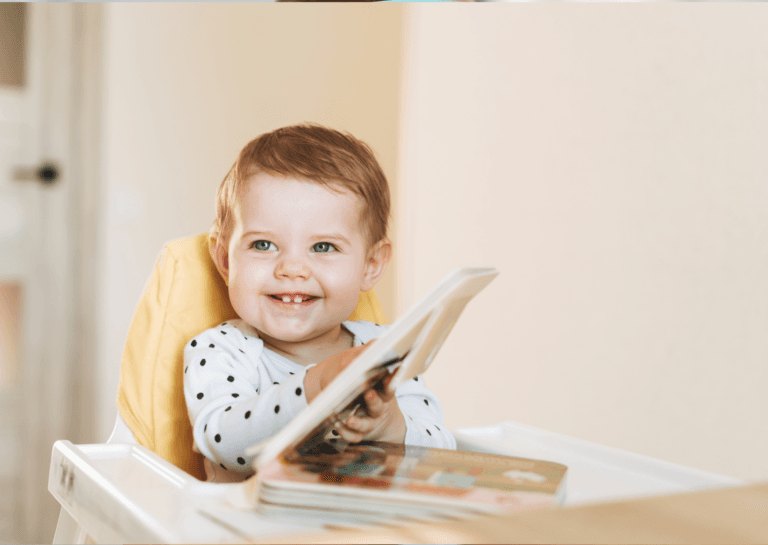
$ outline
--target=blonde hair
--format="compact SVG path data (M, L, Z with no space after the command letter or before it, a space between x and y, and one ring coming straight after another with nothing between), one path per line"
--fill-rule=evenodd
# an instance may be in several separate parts
M370 246L386 237L388 220L390 212L390 193L386 178L370 147L363 142L348 134L314 124L302 124L282 128L262 135L248 143L241 151L237 159L219 187L216 202L216 217L209 234L212 243L228 244L234 225L234 208L238 197L247 179L259 172L298 179L320 184L334 190L347 190L358 196L363 204L361 219Z

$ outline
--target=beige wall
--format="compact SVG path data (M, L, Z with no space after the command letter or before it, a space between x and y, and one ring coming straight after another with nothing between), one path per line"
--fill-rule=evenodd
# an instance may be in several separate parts
M379 6L375 14L367 6L255 4L105 4L104 213L100 244L102 258L99 348L101 394L99 436L105 440L116 416L115 399L122 348L133 312L163 242L207 231L213 218L215 191L243 145L259 134L287 124L314 121L348 131L372 145L393 185L396 166L400 55L401 5ZM394 307L393 271L381 282L378 292L390 317Z
M487 5L413 6L400 182L402 308L410 305L451 269L465 265L494 265L502 274L467 309L429 373L428 382L441 397L449 426L470 426L512 420L711 471L751 479L768 479L768 336L768 57L768 5L550 4L495 4Z
M766 478L768 451L765 396L768 317L768 214L766 139L768 83L766 9L759 5L591 5L514 4L422 6L386 5L110 4L105 6L104 217L100 248L103 257L99 341L102 392L100 433L105 439L113 420L120 354L131 316L160 246L167 240L207 230L213 215L213 193L241 146L255 135L290 122L316 121L354 132L377 151L397 194L397 279L387 277L380 290L390 317L410 305L451 269L463 265L495 265L503 274L468 309L429 373L429 383L441 397L451 428L513 420L708 470L746 478ZM407 21L401 57L401 9L415 15ZM400 64L407 66L405 86L400 91ZM398 96L406 102L398 129ZM468 380L467 368L481 375Z

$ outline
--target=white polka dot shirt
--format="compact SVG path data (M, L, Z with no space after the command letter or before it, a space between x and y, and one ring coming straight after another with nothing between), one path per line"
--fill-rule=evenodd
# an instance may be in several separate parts
M245 449L273 436L307 406L303 382L308 367L297 364L265 347L254 329L240 319L234 319L200 333L184 347L184 389L188 412L192 424L195 449L204 454L207 479L222 482L242 480L252 474L251 463L254 457L245 455ZM456 448L455 438L444 428L442 409L436 396L427 388L421 375L397 387L396 398L407 426L405 444L452 449ZM358 346L380 336L387 328L370 322L343 322L344 327L354 336L354 346Z

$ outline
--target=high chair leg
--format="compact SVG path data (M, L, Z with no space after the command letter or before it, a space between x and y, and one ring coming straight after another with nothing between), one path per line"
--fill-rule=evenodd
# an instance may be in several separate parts
M64 508L61 508L53 541L53 544L79 544L94 543L83 527L78 524Z

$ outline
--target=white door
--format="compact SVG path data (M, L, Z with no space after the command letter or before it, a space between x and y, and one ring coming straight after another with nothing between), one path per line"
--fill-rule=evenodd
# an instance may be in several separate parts
M69 371L74 349L67 341L73 330L72 309L74 305L72 283L70 177L67 172L71 124L73 11L69 5L0 3L0 196L0 542L51 542L58 506L46 491L52 441L67 436L69 386L64 375ZM55 183L47 186L35 179L34 172L47 158L58 163L61 172Z

